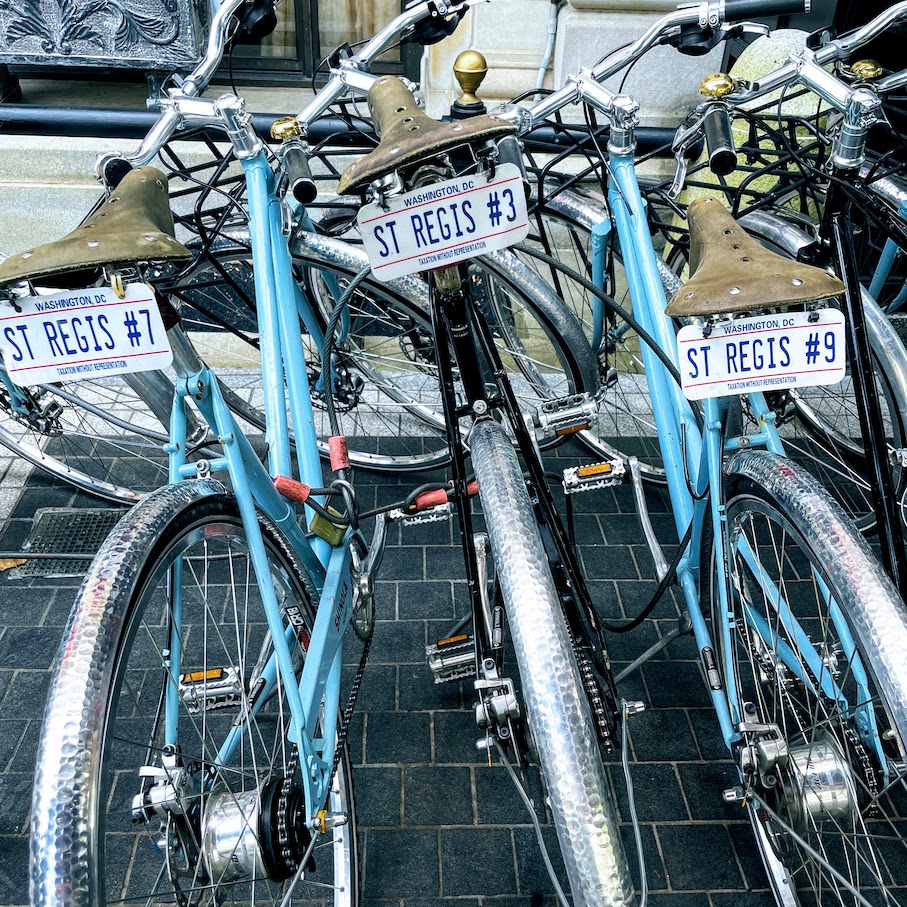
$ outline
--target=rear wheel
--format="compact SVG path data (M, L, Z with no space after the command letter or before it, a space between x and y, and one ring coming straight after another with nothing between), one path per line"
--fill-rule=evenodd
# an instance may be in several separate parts
M907 806L907 767L904 750L907 684L902 647L907 645L906 609L866 545L828 495L803 471L767 453L741 455L732 462L727 504L729 651L719 645L719 663L734 723L746 722L736 754L741 773L741 785L769 874L781 904L907 904L907 841L902 817ZM717 582L713 557L712 588L716 644L724 616L716 602Z
M425 283L413 277L385 283L368 278L358 286L348 304L349 318L336 348L337 407L353 465L385 471L418 470L439 467L448 461L440 388ZM504 254L470 266L472 299L488 321L522 407L530 412L544 400L594 391L596 376L591 354L574 319L551 296L549 288L530 285ZM235 248L218 251L212 261L203 261L168 292L182 301L185 325L202 358L216 369L230 407L259 429L264 425L252 265L248 250ZM303 234L297 245L296 274L322 325L365 261L362 251L326 237ZM318 383L323 370L319 351L307 333L303 336L320 444L325 451L330 430ZM538 301L532 294L548 294Z
M167 423L161 421L146 404L147 391L158 396L157 380L170 388L167 407L172 400L172 385L163 373L157 372L75 382L65 382L20 388L11 385L6 374L0 386L0 442L17 456L86 492L119 503L132 504L167 481L167 458L163 451L167 438Z

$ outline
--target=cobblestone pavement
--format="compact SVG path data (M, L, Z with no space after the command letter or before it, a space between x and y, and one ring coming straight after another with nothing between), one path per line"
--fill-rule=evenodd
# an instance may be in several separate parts
M533 907L554 902L529 819L502 767L485 762L474 747L477 736L468 684L435 686L424 659L425 644L441 636L466 611L460 549L449 522L413 528L393 528L379 583L379 620L351 737L366 903L372 907ZM644 700L647 710L631 720L632 766L652 903L664 907L759 907L772 903L745 814L722 801L721 792L735 780L711 710L691 637L682 638L622 685L626 698ZM27 837L34 754L52 661L79 579L18 579L8 572L0 574L0 901L1 906L27 903ZM629 487L577 497L577 535L593 594L604 616L632 616L654 592L651 561L641 537ZM0 550L17 549L26 537L35 511L43 507L98 506L97 502L35 473L12 511L0 542ZM611 637L611 656L618 671L677 624L669 595L651 619L632 634ZM365 506L401 498L399 479L359 474L356 481ZM636 865L619 762L609 764L631 862ZM656 530L669 540L671 521L660 494L651 495ZM549 464L553 469L568 465L569 448ZM554 829L546 823L545 836L556 852Z

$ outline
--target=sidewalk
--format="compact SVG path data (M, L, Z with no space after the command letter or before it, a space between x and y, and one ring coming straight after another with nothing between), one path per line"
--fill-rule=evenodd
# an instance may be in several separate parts
M424 659L424 645L446 631L464 609L461 555L449 522L408 529L393 528L378 589L378 623L351 737L366 905L370 907L525 907L555 904L528 817L502 767L485 763L474 748L477 736L469 684L435 686ZM722 801L722 790L734 783L734 771L720 740L691 637L684 637L624 684L623 696L644 701L648 710L631 719L632 765L652 903L661 907L766 907L772 904L745 812ZM34 756L50 668L79 579L18 579L0 572L0 856L0 906L27 904L27 837ZM583 494L577 498L577 535L593 595L608 617L632 616L654 591L650 557L642 542L629 487ZM16 549L27 536L35 510L45 507L99 507L99 503L35 472L16 504L3 484L0 549ZM677 623L669 596L657 609L658 617L627 636L612 635L610 652L617 672ZM366 507L401 497L397 477L373 477L361 472L355 477ZM628 857L637 872L620 763L612 756L608 766L620 808ZM568 449L548 464L556 470L577 461ZM544 829L553 857L557 849L553 827ZM654 513L656 528L670 525L663 513Z

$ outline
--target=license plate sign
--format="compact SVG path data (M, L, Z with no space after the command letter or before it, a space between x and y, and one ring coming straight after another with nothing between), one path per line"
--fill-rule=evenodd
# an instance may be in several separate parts
M111 288L95 288L20 298L16 300L21 312L5 306L0 313L0 347L7 372L16 384L23 386L62 381L84 380L124 373L166 368L172 361L170 346L151 287L134 283L126 285L126 297L121 300Z
M810 313L802 312L750 317L718 322L706 338L702 324L682 327L677 336L683 393L692 400L793 387L835 384L845 376L846 356L843 313L835 309L829 308Z
M388 200L388 210L376 204L365 205L359 212L358 221L365 248L375 276L383 281L426 270L441 268L463 260L504 248L525 238L529 229L527 209L520 172L513 163L497 167L493 181L487 181L483 175L469 175L430 185Z

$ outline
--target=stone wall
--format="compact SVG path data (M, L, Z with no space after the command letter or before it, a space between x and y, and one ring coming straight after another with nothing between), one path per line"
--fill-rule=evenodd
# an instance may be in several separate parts
M493 0L473 8L454 35L428 50L423 60L422 83L428 113L435 116L445 113L458 93L452 72L453 61L461 50L472 47L481 51L488 59L489 73L479 93L490 106L532 87L546 46L550 0ZM569 0L559 11L553 59L546 75L545 86L562 85L565 78L581 67L593 65L604 54L636 38L660 16L676 8L675 0ZM685 57L670 47L652 50L633 68L624 89L640 102L642 122L654 125L675 125L697 101L697 87L702 76L721 67L722 50L718 47L705 57ZM616 90L620 78L607 83Z

